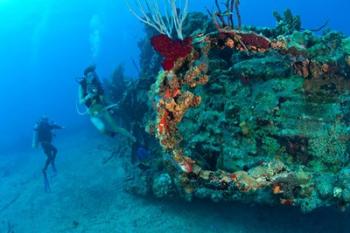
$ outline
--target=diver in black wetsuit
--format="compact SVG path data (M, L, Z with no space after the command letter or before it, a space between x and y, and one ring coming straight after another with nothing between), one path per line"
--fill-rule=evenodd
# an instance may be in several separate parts
M221 49L220 53L220 57L227 62L228 67L232 66L232 58L234 50L235 43L233 39L229 36L225 38L224 45Z
M50 123L48 118L43 116L35 126L34 129L34 134L33 147L36 147L40 144L43 150L47 157L44 167L42 170L44 177L45 190L50 191L49 183L48 181L47 174L47 170L50 164L55 175L57 171L55 165L55 161L57 152L57 148L52 144L53 135L52 130L57 129L63 129L63 127L58 125L54 123Z

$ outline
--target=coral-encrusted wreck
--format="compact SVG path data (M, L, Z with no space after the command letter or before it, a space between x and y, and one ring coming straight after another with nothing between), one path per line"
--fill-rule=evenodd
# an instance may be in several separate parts
M203 14L189 14L184 24L194 22L197 26L191 31L184 27L185 35L192 38L181 41L163 35L152 38L152 45L164 57L163 66L149 92L149 106L156 114L145 114L144 118L149 120L146 130L157 138L162 148L156 152L149 169L133 171L136 178L128 184L134 192L151 193L159 197L178 195L188 200L195 198L209 198L215 201L228 200L299 206L306 212L322 206L337 205L344 208L350 204L350 165L349 161L350 83L350 39L337 32L328 32L319 37L308 31L301 31L299 19L287 11L284 18L275 13L279 25L275 28L255 28L244 27L237 29L223 25L216 19L215 24ZM233 45L226 44L228 39L233 39ZM218 12L213 17L223 17ZM177 51L168 51L175 46Z

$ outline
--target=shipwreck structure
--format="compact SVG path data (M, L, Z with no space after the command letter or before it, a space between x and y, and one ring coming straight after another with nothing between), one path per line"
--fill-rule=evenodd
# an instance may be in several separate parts
M217 10L208 14L187 12L188 1L184 1L182 10L175 0L170 1L164 13L156 1L148 0L144 6L138 5L144 14L136 16L147 25L147 34L151 39L140 42L141 54L141 65L148 67L143 70L141 80L153 78L154 83L140 87L146 98L136 104L149 106L140 120L145 126L145 130L159 142L152 149L153 156L147 169L133 169L133 179L128 181L129 191L145 194L152 194L158 197L170 197L179 196L187 200L195 198L207 198L216 201L238 201L299 206L306 212L322 206L336 205L346 209L350 202L350 182L349 145L350 125L350 39L338 32L326 31L320 36L301 28L300 18L287 11L282 15L274 13L278 25L274 28L261 28L242 26L238 0L225 1L226 9L221 9L217 2Z

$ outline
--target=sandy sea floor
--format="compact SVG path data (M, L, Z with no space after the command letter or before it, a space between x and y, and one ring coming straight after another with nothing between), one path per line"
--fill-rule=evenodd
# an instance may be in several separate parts
M349 212L344 213L334 209L325 209L306 215L295 209L275 207L276 208L230 203L215 204L210 202L198 201L190 203L173 200L162 200L131 195L123 190L123 182L124 172L121 159L115 159L104 164L103 160L109 156L112 140L102 137L94 131L84 131L70 135L60 136L55 144L59 150L57 160L58 176L51 178L52 193L44 193L41 169L45 159L41 150L34 150L28 149L21 152L11 152L0 155L0 233L53 233L70 232L93 233L97 232L110 233L147 233L207 233L275 233L279 232L298 233L346 233L350 232L350 216Z

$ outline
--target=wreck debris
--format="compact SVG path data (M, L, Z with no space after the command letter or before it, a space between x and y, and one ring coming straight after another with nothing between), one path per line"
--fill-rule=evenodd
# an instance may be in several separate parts
M228 18L220 8L215 18L219 31L201 35L200 40L175 41L163 35L155 37L171 46L158 46L154 42L154 49L164 57L163 68L150 92L151 105L155 111L154 117L148 127L156 137L163 149L161 174L151 178L151 187L163 186L152 191L156 195L162 196L175 192L186 200L194 198L209 198L214 201L227 200L249 200L263 203L299 206L306 212L319 207L342 202L342 206L349 205L349 147L346 116L350 116L349 83L350 43L342 34L332 32L321 36L316 36L309 31L302 31L300 19L287 12L284 17L276 15L279 22L277 29L249 30L235 28L235 21L232 17L232 1L227 1L230 8ZM222 42L228 37L235 41L230 58L231 64L223 66L220 52L224 46ZM172 50L175 46L181 49L181 55ZM163 193L157 193L158 189L169 190Z
M214 13L209 13L212 15L214 23L218 29L235 29L236 27L234 23L234 17L238 18L237 19L237 29L240 30L241 28L241 17L239 8L240 2L240 0L226 0L224 4L225 9L223 10L221 9L220 4L218 0L215 0L215 4L217 9Z
M178 125L189 108L195 107L199 105L201 100L200 96L196 96L188 90L186 91L182 91L183 86L186 85L192 88L196 87L199 84L205 84L208 80L207 76L204 74L206 66L202 64L197 66L194 65L197 51L193 50L184 58L176 59L175 66L170 70L160 74L158 78L158 86L156 88L159 92L156 94L160 97L157 106L158 117L156 121L157 127L156 135L159 139L162 146L167 150L172 150L174 161L176 161L181 169L186 172L192 172L192 167L193 161L189 158L183 155L183 152L179 145L181 136L178 133L177 125ZM184 66L190 66L189 71L182 73L179 72Z

